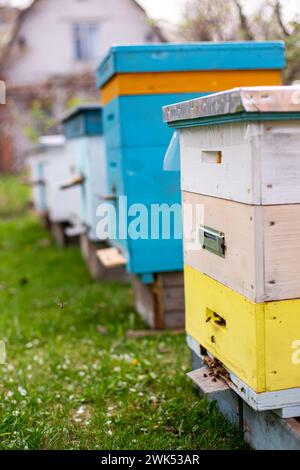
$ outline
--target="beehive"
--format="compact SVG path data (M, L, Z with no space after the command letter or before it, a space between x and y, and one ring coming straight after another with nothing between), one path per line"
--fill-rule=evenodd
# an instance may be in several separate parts
M97 234L97 219L96 212L101 200L101 194L105 194L107 181L104 143L103 136L102 108L96 104L83 104L69 111L62 119L64 126L68 149L70 156L70 171L71 177L67 190L79 186L80 201L77 213L76 218L72 221L73 225L84 226L88 237L91 241L99 241Z
M32 201L33 208L37 215L43 216L47 214L46 196L45 189L44 169L43 162L43 157L41 149L36 149L29 153L27 157L27 165L29 172L29 183L31 187Z
M38 146L32 151L28 160L31 170L31 182L33 189L34 206L37 208L38 212L46 212L51 222L61 222L66 221L66 215L71 204L70 200L61 201L62 197L60 186L61 181L66 177L67 166L63 164L64 149L65 141L64 137L60 135L55 135L51 136L40 137Z
M137 204L143 204L150 213L151 204L180 204L180 174L163 172L163 159L173 132L161 120L161 107L180 100L189 99L216 91L224 90L228 86L264 84L276 85L281 83L281 70L284 65L284 51L282 43L276 43L172 44L137 46L121 46L113 47L98 69L98 84L101 89L101 98L104 109L104 122L106 145L109 190L108 195L115 197L115 204L118 212L118 196L127 196L128 207ZM164 239L161 232L158 238L134 239L119 237L117 229L117 237L111 243L121 249L127 261L127 268L130 273L137 275L142 283L150 284L156 281L158 273L179 272L183 269L182 239L174 236Z
M171 205L180 202L180 187L179 174L163 172L163 158L173 132L161 120L161 107L170 103L224 89L229 85L250 85L259 84L278 85L281 81L281 69L284 64L283 43L233 43L231 44L211 44L124 46L113 47L98 69L98 84L101 89L101 98L104 108L104 120L108 165L109 194L128 196L128 206L137 203L144 204L148 209L152 203L167 203ZM138 275L182 269L182 249L181 240L123 240L119 239L115 241L126 253L129 271Z
M186 311L186 324L188 333L226 366L244 391L249 386L250 404L259 408L261 397L280 409L277 398L285 398L284 406L290 405L289 399L300 404L299 334L300 330L299 304L300 300L299 261L300 234L299 230L300 198L299 184L300 180L300 87L258 87L236 89L164 108L164 116L171 126L180 130L181 180L183 198ZM279 391L290 394L271 396L267 394Z

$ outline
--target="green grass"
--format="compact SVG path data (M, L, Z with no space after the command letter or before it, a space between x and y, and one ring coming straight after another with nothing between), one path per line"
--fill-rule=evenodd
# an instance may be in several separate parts
M130 340L125 337L126 330L146 328L133 309L133 295L130 287L122 284L96 283L91 280L77 248L61 249L54 246L49 236L34 216L20 210L26 206L27 191L13 178L1 178L0 183L0 276L0 337L6 342L7 364L0 367L0 449L240 449L245 447L236 431L223 419L214 406L202 399L184 375L190 370L190 355L183 335L172 337L167 334L142 339Z

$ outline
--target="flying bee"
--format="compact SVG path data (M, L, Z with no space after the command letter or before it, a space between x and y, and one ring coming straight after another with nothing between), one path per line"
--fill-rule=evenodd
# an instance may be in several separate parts
M59 301L57 305L59 306L59 308L63 310L68 304L61 300L62 301Z

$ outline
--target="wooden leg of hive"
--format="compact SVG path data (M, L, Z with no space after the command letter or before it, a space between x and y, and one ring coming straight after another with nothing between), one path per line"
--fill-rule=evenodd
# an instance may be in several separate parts
M135 298L136 302L136 308L145 321L151 328L158 329L180 329L184 327L184 316L185 312L184 305L184 295L183 274L180 272L172 273L160 273L155 276L155 282L151 285L145 285L136 277L134 281Z
M57 245L57 246L65 248L68 244L68 241L65 232L66 224L62 222L51 222L50 227L51 233L54 240Z
M93 279L99 281L103 280L112 281L127 281L128 277L124 266L120 266L109 268L102 264L96 253L103 249L107 249L107 245L104 243L91 241L86 234L80 235L80 244L82 256L86 263L89 271Z

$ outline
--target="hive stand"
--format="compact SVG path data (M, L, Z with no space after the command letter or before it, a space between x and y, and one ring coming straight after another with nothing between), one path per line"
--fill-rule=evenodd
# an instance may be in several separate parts
M243 434L245 441L257 450L300 450L300 418L282 418L272 411L256 411L251 407L221 378L212 376L210 370L203 360L203 355L205 352L202 347L189 336L187 336L187 342L192 352L193 362L192 360L193 371L187 374L191 380L208 400L216 403L220 411L234 426L239 428Z
M124 268L124 264L113 266L108 267L103 264L100 257L97 255L102 251L107 249L107 245L103 242L96 243L88 238L87 234L82 234L80 237L80 247L82 256L85 261L89 271L93 279L97 280L118 281L124 281L129 280Z
M137 312L141 315L144 320L151 328L158 329L179 329L184 327L185 319L183 272L172 272L170 273L160 273L156 275L153 284L144 284L139 277L135 276L133 282L135 294L135 304Z
M65 248L68 244L68 240L66 235L65 230L67 226L67 223L59 222L52 222L51 220L50 225L50 230L53 238L56 245L62 248Z

